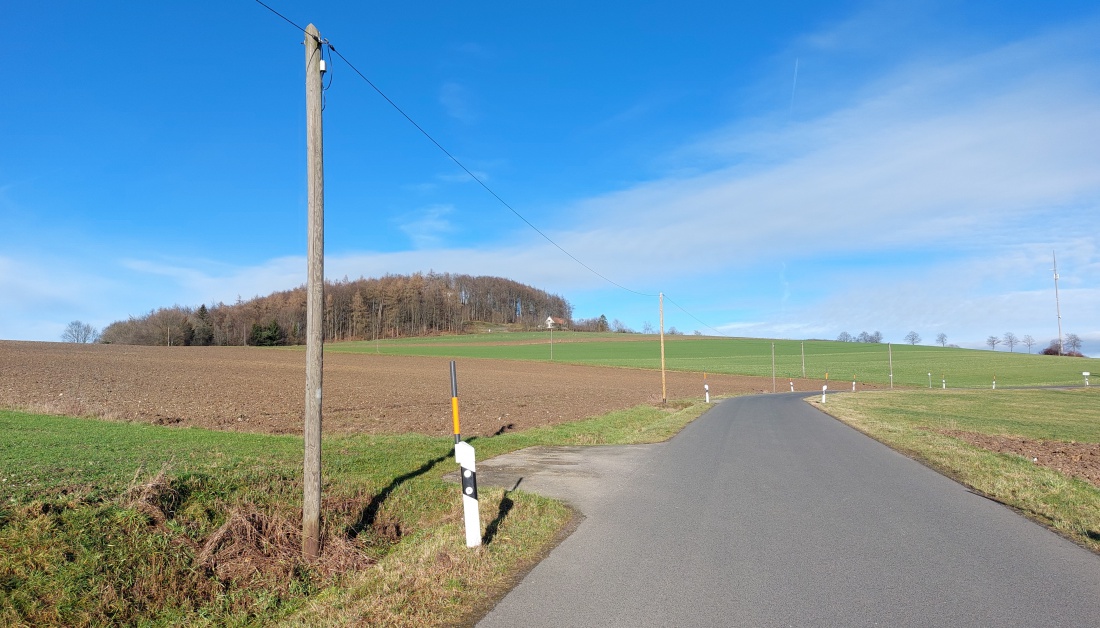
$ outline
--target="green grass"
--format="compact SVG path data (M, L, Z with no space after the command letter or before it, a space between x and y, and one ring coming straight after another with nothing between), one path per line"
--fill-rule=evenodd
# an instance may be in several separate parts
M514 573L538 560L573 514L562 504L527 492L485 488L480 492L483 531L494 525L493 541L474 551L465 548L459 492L440 478L454 468L452 439L414 435L326 437L323 452L325 554L316 566L297 560L300 546L302 441L298 437L219 432L0 411L0 592L0 625L352 625L362 623L415 626L454 624L508 586ZM570 424L471 440L482 459L522 447L545 444L621 444L664 440L707 408L684 403L666 409L644 406ZM233 553L205 556L209 550L244 550L256 564L233 562Z
M923 346L805 341L681 336L666 336L666 367L671 370L750 375L768 377L772 376L772 346L774 341L776 374L780 377L802 377L804 350L806 378L851 381L853 377L862 382L889 384L891 351L895 386L928 387L930 378L933 387L941 388L945 378L948 388L991 387L995 376L998 386L1083 385L1082 371L1100 371L1094 359L1036 355L1018 352L989 351ZM338 352L541 361L550 361L549 333L525 332L403 339L374 342L335 343L326 346L326 351ZM654 369L660 368L659 339L651 335L560 332L554 334L553 361L564 363Z
M880 441L923 462L966 485L1011 506L1094 551L1100 552L1100 488L1086 481L1069 477L1019 456L994 453L945 434L943 430L959 430L997 436L1016 436L1045 441L1100 443L1100 390L1094 388L1070 390L950 391L901 391L836 395L823 405L815 398L815 405Z

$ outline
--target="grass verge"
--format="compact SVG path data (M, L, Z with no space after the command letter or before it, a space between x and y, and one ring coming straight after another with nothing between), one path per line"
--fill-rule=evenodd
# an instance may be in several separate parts
M1092 551L1100 553L1100 487L1033 463L1030 459L1015 455L996 453L943 433L957 430L993 436L1016 436L1046 441L1100 443L1100 389L1070 390L951 391L904 391L835 395L823 406L817 397L810 402L835 417L891 447L922 462L982 494L1010 506Z
M415 435L327 437L323 449L323 553L320 561L307 565L300 560L302 441L296 437L229 433L0 411L0 604L0 624L12 626L163 625L449 625L469 620L467 608L483 608L511 583L512 575L541 558L573 515L564 504L529 493L487 488L480 493L483 531L493 525L492 541L473 551L465 548L460 494L440 477L454 468L451 439ZM665 440L707 409L703 404L682 403L663 408L644 406L570 424L475 440L480 459L532 445L641 443Z

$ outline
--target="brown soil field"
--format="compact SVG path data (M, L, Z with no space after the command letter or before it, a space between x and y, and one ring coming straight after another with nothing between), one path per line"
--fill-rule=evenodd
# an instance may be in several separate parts
M1100 443L1084 443L1038 440L1014 436L995 436L957 430L942 430L941 433L964 441L981 448L1000 453L1014 454L1031 460L1035 463L1100 486Z
M284 434L300 434L304 404L305 354L301 348L275 349L249 347L160 347L0 341L0 407L27 411L238 431ZM501 432L574 421L647 403L660 404L661 380L658 371L466 358L457 362L462 433L483 436ZM325 355L323 428L326 433L418 433L443 436L451 432L449 359L338 353ZM1100 444L1083 444L950 432L954 436L989 450L1020 455L1060 471L1100 485ZM707 374L712 396L771 391L771 378ZM701 399L704 381L701 373L667 372L668 399ZM796 390L820 391L823 380L796 380ZM785 382L778 382L778 391L786 391Z
M263 433L300 433L305 391L305 352L300 348L212 347L158 347L0 341L0 407L47 413ZM658 371L466 358L456 360L462 434L481 435L573 421L660 400L661 377ZM328 352L324 358L323 430L327 433L417 433L441 435L452 433L449 358L403 357ZM712 396L771 391L772 379L709 374L706 380ZM704 379L701 373L668 372L667 399L702 399ZM798 390L820 390L823 381L796 380Z

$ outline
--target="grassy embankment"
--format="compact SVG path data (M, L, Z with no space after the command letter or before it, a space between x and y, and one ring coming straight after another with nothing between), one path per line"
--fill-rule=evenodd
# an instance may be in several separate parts
M895 449L917 459L981 493L1013 507L1080 544L1100 553L1100 488L1090 482L1072 478L1020 456L990 452L942 432L958 430L996 436L1016 436L1043 441L1100 443L1100 390L1093 388L1072 390L924 391L918 390L835 395L822 408L819 397L812 402L834 416Z
M323 444L325 554L315 566L300 562L302 442L300 438L185 429L0 411L0 594L0 624L9 626L154 625L448 625L464 620L469 609L482 607L508 587L514 575L540 558L573 515L563 504L528 493L488 488L479 491L485 544L474 551L465 548L460 495L440 477L455 468L450 439L414 435L330 437ZM481 459L531 445L653 442L665 439L706 409L699 405L665 409L644 406L576 423L480 439L474 443Z
M805 377L819 379L828 377L839 382L857 381L890 384L890 355L891 351L895 386L929 387L942 388L944 378L949 389L991 387L995 376L998 386L1081 385L1083 371L1100 371L1095 359L1048 356L1018 352L972 350L919 345L844 343L832 341L803 341L681 336L667 336L666 341L666 367L671 370L736 374L772 377L772 342L775 346L775 373L780 378L803 376L803 351L805 356ZM526 332L341 343L329 345L329 351L466 358L514 359L536 361L550 361L549 333ZM633 334L558 332L554 333L553 358L555 362L650 369L660 368L659 340L653 335Z

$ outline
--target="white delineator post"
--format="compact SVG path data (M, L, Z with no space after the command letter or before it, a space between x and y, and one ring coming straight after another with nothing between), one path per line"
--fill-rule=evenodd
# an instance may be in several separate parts
M852 392L856 392L856 381L857 380L853 379L852 384Z
M826 401L826 397L827 385L823 385L822 388L822 401L823 405Z
M1090 372L1082 372L1085 381L1085 385L1087 388L1090 384L1089 383Z
M460 466L466 542L467 547L471 548L481 546L481 533L478 498L477 494L475 452L474 448L463 440L455 445L456 458Z
M710 403L709 390L709 384L704 384L705 396L705 402L709 404Z
M791 380L789 380L790 390L790 392L794 392L793 379Z

